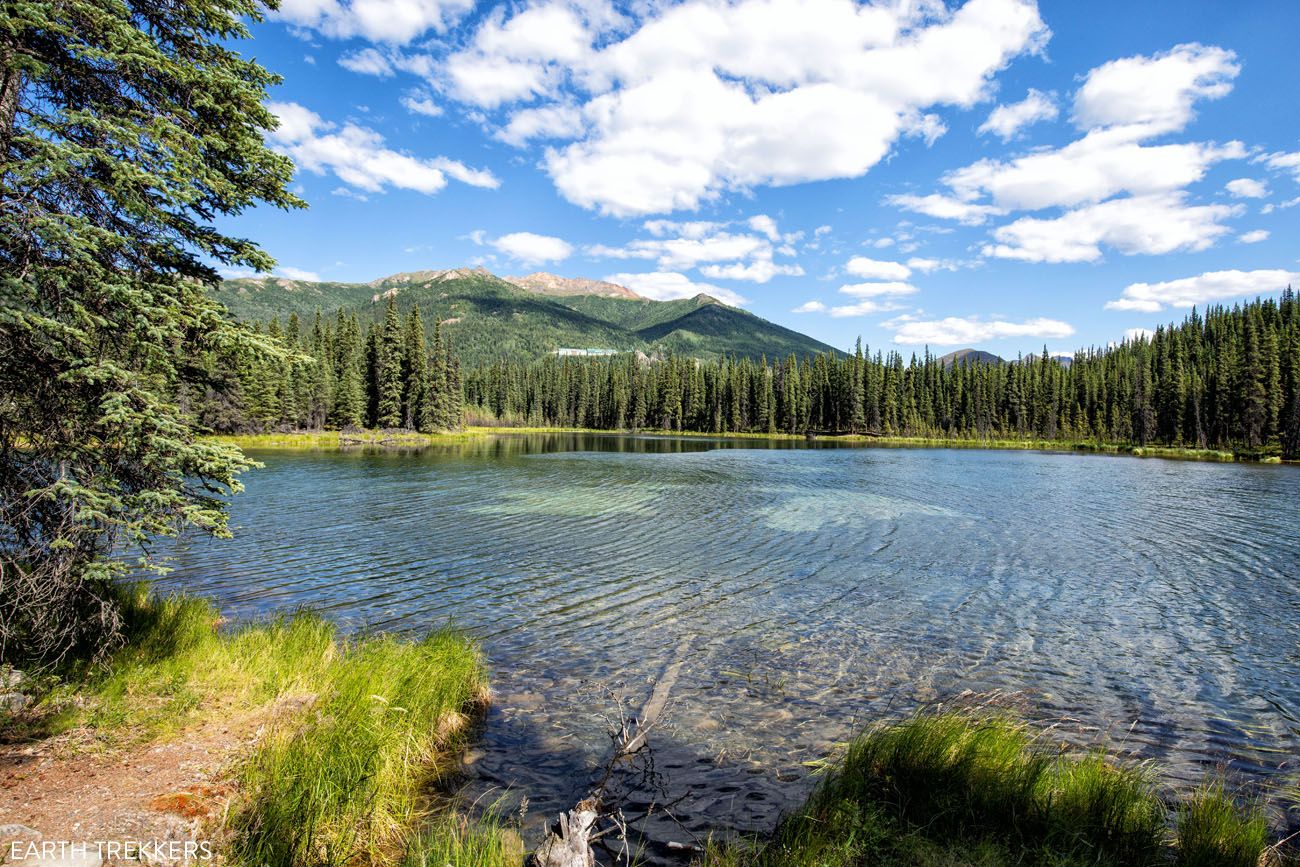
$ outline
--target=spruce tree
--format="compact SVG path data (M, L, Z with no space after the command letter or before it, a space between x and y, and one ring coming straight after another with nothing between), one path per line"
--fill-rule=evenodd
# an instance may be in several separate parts
M209 352L273 354L277 347L229 320L205 288L217 281L216 265L268 271L275 263L253 243L221 232L212 221L264 203L283 208L302 205L286 188L293 171L289 160L268 150L264 137L277 123L262 102L277 78L232 47L262 15L263 6L242 0L176 0L168 3L4 2L0 7L0 396L0 657L52 658L86 641L102 652L112 648L121 624L109 582L125 568L125 559L104 557L108 552L189 527L220 535L227 533L224 494L238 490L237 475L251 464L234 447L197 440L191 417L176 402L182 383L190 396L204 392Z

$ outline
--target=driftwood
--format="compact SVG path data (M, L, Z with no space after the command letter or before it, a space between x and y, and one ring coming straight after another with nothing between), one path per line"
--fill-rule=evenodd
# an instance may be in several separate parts
M691 643L688 638L679 645L673 662L666 667L639 716L631 718L623 717L611 733L613 746L600 777L589 796L578 802L572 810L560 815L558 822L534 854L532 863L537 867L595 867L596 861L592 844L611 831L616 831L626 840L626 821L622 814L620 798L611 791L612 782L619 767L644 757L646 765L646 776L653 776L653 767L648 758L648 736L667 704L669 696L684 663ZM602 830L597 827L603 819L610 826Z

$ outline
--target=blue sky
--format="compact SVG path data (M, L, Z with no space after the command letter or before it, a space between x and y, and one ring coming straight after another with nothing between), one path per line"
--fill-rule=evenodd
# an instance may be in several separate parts
M652 298L711 294L843 348L860 336L874 348L944 351L969 344L1005 354L1103 344L1184 316L1192 304L1228 303L1300 281L1300 129L1294 35L1300 32L1300 2L982 0L855 3L850 0L688 0L612 5L604 0L539 0L475 5L469 0L287 0L239 49L285 77L270 98L282 124L269 140L298 164L296 183L310 210L287 213L259 208L227 226L263 243L286 276L358 281L406 270L481 265L500 275L541 271L620 282Z

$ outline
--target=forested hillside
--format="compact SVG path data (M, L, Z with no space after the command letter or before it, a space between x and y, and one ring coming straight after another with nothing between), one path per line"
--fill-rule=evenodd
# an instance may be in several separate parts
M725 359L703 365L682 357L646 365L626 356L603 360L547 359L532 365L506 360L469 372L465 382L467 404L533 424L613 428L654 428L717 432L778 431L850 431L912 436L1015 437L1256 450L1272 445L1292 457L1300 455L1300 310L1290 288L1279 300L1263 300L1230 309L1217 307L1155 332L1154 337L1076 354L1068 366L1046 355L1016 363L949 363L928 354L905 359L899 352L786 358L772 362Z
M710 361L725 356L759 358L763 355L810 354L835 351L831 346L705 296L668 301L646 300L623 288L591 281L573 281L544 274L506 280L478 268L396 274L368 283L307 282L272 277L224 281L213 294L241 320L268 324L277 318L282 326L292 313L307 322L318 313L330 318L340 310L355 316L363 329L384 315L386 299L393 297L402 316L418 305L427 320L441 320L445 336L466 368L504 359L533 361L564 347L686 355ZM588 286L593 294L573 294Z

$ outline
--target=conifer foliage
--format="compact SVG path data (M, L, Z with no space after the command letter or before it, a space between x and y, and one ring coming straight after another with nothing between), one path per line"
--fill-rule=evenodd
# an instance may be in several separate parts
M241 350L209 352L202 361L212 384L199 399L187 401L196 423L205 429L229 433L359 427L416 429L427 433L460 427L463 401L459 367L442 335L441 322L435 322L432 339L427 336L419 306L413 306L403 320L390 298L381 321L362 327L354 311L325 317L317 313L308 329L294 313L283 326L278 320L254 326L257 333L284 346L287 351L276 359Z
M1122 444L1279 451L1286 457L1300 458L1300 304L1289 287L1279 300L1261 300L1231 309L1216 306L1203 315L1194 310L1182 324L1159 328L1154 334L1105 349L1078 352L1066 365L1044 353L1006 364L945 364L929 353L906 360L897 352L871 354L860 345L852 355L754 361L725 359L707 364L681 357L648 363L628 355L610 359L550 358L528 365L506 359L470 372L466 384L466 401L492 416L533 424L613 429L642 428L709 432L862 432L886 435L973 438L1005 437Z
M275 76L229 47L264 10L253 0L61 0L57 3L0 0L0 658L50 659L81 643L99 651L111 647L119 621L107 583L120 566L102 556L117 543L139 542L186 527L222 534L227 526L220 495L237 488L237 474L249 464L236 449L195 440L186 403L209 391L223 398L204 407L215 425L237 416L239 400L284 401L274 390L252 395L229 366L198 370L192 360L214 350L260 360L277 351L264 336L231 322L205 289L219 280L209 262L266 271L275 263L253 244L213 229L213 216L235 214L260 202L287 208L302 204L286 191L293 164L265 147L263 136L276 122L262 103Z

